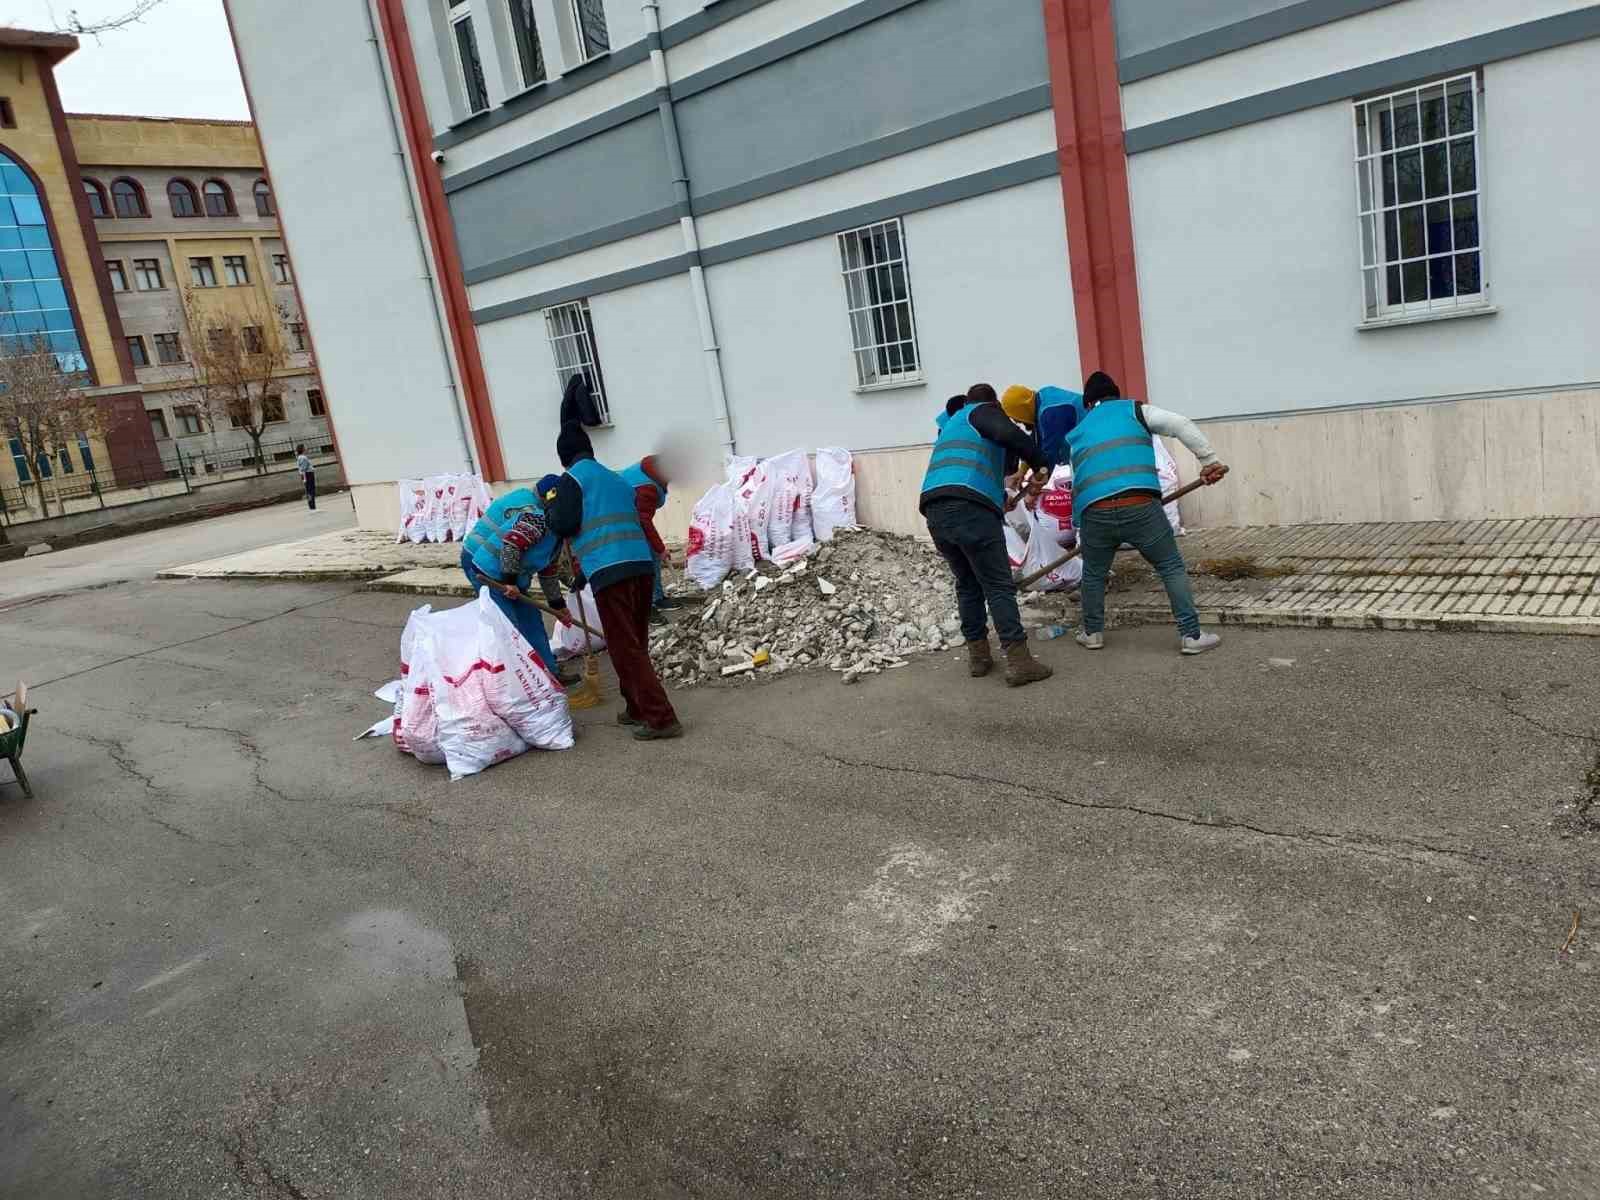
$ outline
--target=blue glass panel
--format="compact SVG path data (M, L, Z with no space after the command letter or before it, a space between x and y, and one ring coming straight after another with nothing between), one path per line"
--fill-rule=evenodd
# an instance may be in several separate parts
M0 184L7 193L31 196L37 195L35 187L25 171L11 162L3 162L0 166Z
M81 439L78 444L79 452L84 470L91 473L95 470L95 461L89 443Z
M10 281L1 293L11 309L18 310L32 310L44 308L34 284L26 281Z
M0 338L13 337L18 333L18 330L13 313L2 313L0 317Z
M26 250L30 271L30 278L39 278L43 279L60 278L53 253L47 250Z
M9 197L0 196L0 226L9 227L14 227L17 223L11 201Z
M73 354L78 353L80 349L76 333L72 331L55 331L48 334L51 350L59 354Z
M65 374L70 375L87 372L87 362L85 357L80 351L71 353L58 353L56 356L60 370Z
M33 285L40 299L39 308L67 308L67 299L64 285L58 280L37 280Z
M26 254L20 251L0 251L0 280L23 280L32 278L32 273L27 261Z
M44 210L36 196L13 195L11 199L18 225L29 226L34 225L41 226L45 224Z
M48 229L43 226L25 226L20 229L20 233L23 246L27 248L52 250Z
M21 231L13 226L0 226L0 250L21 248L22 243Z
M36 458L36 468L41 478L48 479L53 476L53 469L48 455L41 453Z
M45 328L54 331L71 331L75 328L71 311L66 309L51 309L44 311Z
M45 329L44 313L37 311L28 311L24 312L16 312L12 314L19 335L25 338L35 333L41 332Z

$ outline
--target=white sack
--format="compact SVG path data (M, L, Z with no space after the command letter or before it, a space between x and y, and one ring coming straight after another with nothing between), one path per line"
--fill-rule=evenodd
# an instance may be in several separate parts
M568 612L576 619L580 618L580 607L578 601L581 597L581 619L603 636L588 635L588 648L597 653L605 650L604 630L597 611L591 586L587 584L581 591L567 597ZM560 660L584 654L586 650L585 631L575 624L570 627L557 623L551 635L551 647Z
M812 519L815 539L828 542L838 528L853 528L857 524L856 511L856 492L852 458L847 450L840 448L819 448L816 453L816 485L811 499Z
M566 694L539 655L491 599L487 588L482 588L477 602L479 662L482 683L489 707L522 741L539 750L570 749L574 742L572 721Z
M1152 435L1163 495L1169 494L1181 485L1177 463L1161 437ZM1175 535L1184 535L1178 502L1165 505L1164 511Z
M735 506L732 486L723 483L708 490L693 507L686 546L685 576L704 590L708 590L720 583L733 568L736 555Z

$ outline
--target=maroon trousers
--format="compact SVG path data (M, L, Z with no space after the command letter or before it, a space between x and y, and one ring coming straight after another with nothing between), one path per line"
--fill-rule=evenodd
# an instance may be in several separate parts
M595 591L594 595L612 664L625 702L627 714L653 729L665 728L677 722L677 717L651 662L648 644L648 621L654 585L653 576L647 574L627 578Z

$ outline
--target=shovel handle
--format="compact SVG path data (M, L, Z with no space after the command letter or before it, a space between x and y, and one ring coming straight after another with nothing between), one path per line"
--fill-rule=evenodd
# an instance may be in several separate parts
M522 602L526 603L542 612L555 617L559 620L559 614L554 610L543 603L524 594L521 598ZM597 637L603 636L598 631L593 629L582 621L576 618L571 618L574 624L583 629L586 634L592 634Z
M1054 571L1081 554L1081 550L1074 549L1053 562L1031 573L1017 581L1018 591L1022 590ZM1207 484L1203 479L1197 478L1189 483L1162 497L1161 504L1164 506L1173 502Z

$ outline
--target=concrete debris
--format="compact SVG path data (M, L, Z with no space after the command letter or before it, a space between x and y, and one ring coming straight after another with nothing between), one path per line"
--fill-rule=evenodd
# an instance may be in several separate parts
M945 562L927 542L872 530L841 530L833 541L819 545L813 556L785 568L765 561L753 571L730 577L705 597L698 612L690 602L669 624L651 627L651 654L665 683L682 688L723 677L769 674L827 666L847 684L906 664L909 655L952 649L962 643L951 578ZM817 588L787 586L814 577Z

